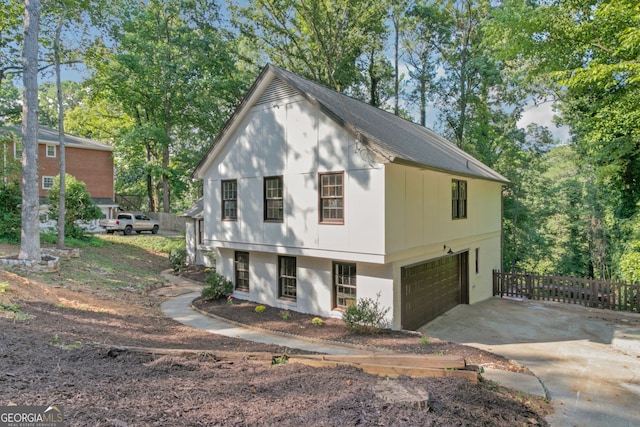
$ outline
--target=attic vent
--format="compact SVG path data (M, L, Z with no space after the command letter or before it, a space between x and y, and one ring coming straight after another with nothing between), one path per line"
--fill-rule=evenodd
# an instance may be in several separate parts
M291 97L298 95L298 91L281 80L276 77L271 83L269 87L265 91L256 103L256 105L267 104L283 99Z

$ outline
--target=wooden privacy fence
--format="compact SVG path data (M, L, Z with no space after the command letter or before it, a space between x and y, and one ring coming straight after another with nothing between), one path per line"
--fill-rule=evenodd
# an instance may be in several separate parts
M640 312L640 284L627 284L602 280L560 276L553 276L519 273L493 271L493 291L494 295L541 300L546 300L566 303L579 304L589 307L608 309L620 311Z

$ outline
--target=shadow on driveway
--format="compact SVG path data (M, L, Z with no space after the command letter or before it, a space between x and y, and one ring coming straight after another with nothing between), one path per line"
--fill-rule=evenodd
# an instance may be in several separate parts
M419 329L427 335L484 349L517 361L530 369L544 384L548 390L556 412L547 419L552 426L640 426L640 412L637 407L640 400L640 315L588 308L573 305L533 301L521 301L493 298L473 305L460 305Z

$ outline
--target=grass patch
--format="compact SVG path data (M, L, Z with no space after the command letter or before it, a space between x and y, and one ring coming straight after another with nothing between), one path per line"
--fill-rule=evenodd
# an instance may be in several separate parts
M18 305L14 303L10 304L6 304L0 301L0 317L18 320L27 320L31 318L26 312L25 314Z
M54 274L29 272L19 274L38 281L75 290L89 289L111 293L124 291L131 292L144 292L158 287L162 282L159 273L163 270L169 268L168 253L171 249L185 245L184 238L179 236L175 237L158 235L141 235L125 236L115 235L95 235L91 237L92 245L82 246L80 258L61 258L60 270ZM65 241L69 247L75 241L69 239Z

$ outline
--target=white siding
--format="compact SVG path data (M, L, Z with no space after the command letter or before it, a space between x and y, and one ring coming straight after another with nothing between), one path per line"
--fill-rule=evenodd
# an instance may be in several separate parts
M276 106L262 105L253 109L248 113L205 174L206 215L211 215L205 239L209 247L233 247L237 249L319 256L329 258L335 256L335 252L344 253L351 261L369 261L375 257L381 261L384 253L384 167L372 161L367 154L356 148L360 146L352 135L305 100L296 98ZM318 174L323 172L344 172L344 225L319 224ZM283 224L263 221L263 177L283 175L285 211ZM238 221L221 221L221 180L238 179Z
M234 292L234 297L258 302L278 308L285 308L300 312L315 314L327 317L341 316L339 312L333 311L332 288L333 283L332 272L333 260L308 257L296 257L297 271L297 297L296 301L278 298L278 255L270 253L258 252L250 252L250 289L249 293L238 291ZM383 307L389 307L388 322L392 323L393 309L393 274L392 265L379 265L367 263L357 263L357 295L359 299L365 298L378 299ZM219 273L234 281L234 269L233 265L234 251L224 249L220 251L221 258L217 264Z

